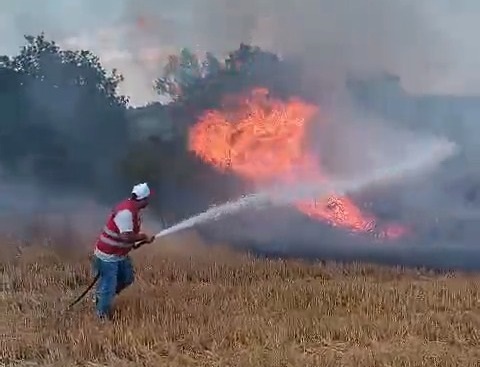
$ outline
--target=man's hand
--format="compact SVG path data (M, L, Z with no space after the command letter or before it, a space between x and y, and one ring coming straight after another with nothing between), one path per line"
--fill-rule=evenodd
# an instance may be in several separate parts
M133 247L137 249L145 244L149 244L153 242L155 240L156 236L147 236L146 234L142 234L140 235L142 239Z
M146 243L151 243L155 240L155 236L150 236L143 233L142 233L138 235L142 238L138 240L138 241Z
M144 233L140 233L136 236L138 236L136 240L136 242L147 242L147 241L149 237Z
M135 242L151 243L155 240L156 236L155 235L151 236L147 235L144 233L140 233L138 236L138 237Z
M154 241L156 237L157 236L152 235L154 236L149 236L145 241L146 243L150 243L154 242Z

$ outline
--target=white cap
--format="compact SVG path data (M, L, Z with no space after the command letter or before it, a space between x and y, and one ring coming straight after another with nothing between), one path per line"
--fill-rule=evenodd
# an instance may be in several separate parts
M148 183L141 183L136 185L135 185L132 190L132 194L135 194L138 201L146 198L150 195L150 190L147 184Z

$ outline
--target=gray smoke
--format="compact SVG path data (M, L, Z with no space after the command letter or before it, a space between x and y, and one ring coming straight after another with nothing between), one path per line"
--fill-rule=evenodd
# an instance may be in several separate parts
M194 21L198 23L201 31L197 35L198 43L218 52L224 51L231 44L240 40L248 40L286 56L293 55L301 58L308 72L307 77L335 86L342 82L346 72L363 72L390 69L401 75L410 85L420 87L428 85L434 62L445 62L444 41L435 34L435 24L430 21L421 2L412 1L390 2L379 0L350 1L308 0L299 4L289 0L271 1L254 1L233 2L218 0L197 3L198 8Z
M113 1L73 0L65 4L49 0L39 3L33 0L25 0L2 4L0 11L0 51L12 53L22 41L23 34L45 31L48 36L67 46L88 48L99 54L108 68L116 67L127 76L122 90L131 96L133 104L141 104L156 98L152 90L152 78L157 77L168 55L182 47L189 47L200 54L210 50L219 55L236 48L240 42L250 42L286 56L294 54L303 59L309 70L307 80L313 78L335 85L347 71L375 71L386 68L399 75L409 89L426 90L449 88L456 90L476 88L468 74L470 66L465 63L462 54L468 54L472 60L480 59L475 50L475 38L470 30L475 23L471 13L475 4L469 0L460 0L453 5L449 2L432 0L391 2L380 0L339 1L321 0L306 0L300 4L291 0L247 0L242 2L225 0L181 0L173 2L146 0L123 0Z
M458 39L475 39L467 27L474 22L469 14L474 2L458 0L455 6L449 2L437 0L387 2L380 0L306 0L301 2L289 0L202 1L186 0L173 2L149 0L69 1L68 5L52 1L13 1L0 7L0 39L4 52L14 53L24 34L41 32L67 46L91 48L108 68L118 67L126 79L121 91L131 96L134 104L141 104L157 98L152 90L152 80L159 75L167 55L187 46L196 52L212 51L220 56L237 47L240 42L252 43L279 54L285 59L301 61L305 89L318 91L317 99L322 103L322 115L310 137L310 147L318 153L331 175L341 177L383 166L394 166L404 161L404 155L414 152L428 153L429 144L440 144L444 139L455 142L461 153L438 166L436 170L418 174L415 180L365 191L356 197L359 202L375 211L381 217L403 220L415 226L419 237L426 245L439 244L443 246L476 246L477 226L476 185L480 180L475 167L478 145L475 141L478 102L465 103L440 98L435 100L409 94L444 89L457 92L479 89L470 75L473 70L463 61L466 55L479 60L468 41L459 44ZM257 247L275 249L280 234L285 252L292 252L295 242L303 242L303 252L321 253L320 248L354 241L315 223L302 224L305 220L291 211L244 218L247 227L234 233L241 219L221 236L257 243ZM373 76L385 71L399 75L405 91L392 82L374 95L361 87L353 100L344 88L348 75ZM447 257L435 257L437 266ZM290 221L297 226L285 226Z

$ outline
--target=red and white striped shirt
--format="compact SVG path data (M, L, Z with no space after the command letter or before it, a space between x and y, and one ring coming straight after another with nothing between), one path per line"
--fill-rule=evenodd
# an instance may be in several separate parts
M115 207L108 219L96 243L94 254L101 259L105 261L117 261L123 259L131 251L134 244L122 240L120 236L122 233L131 232L137 234L140 232L141 220L139 209L132 199L125 200Z

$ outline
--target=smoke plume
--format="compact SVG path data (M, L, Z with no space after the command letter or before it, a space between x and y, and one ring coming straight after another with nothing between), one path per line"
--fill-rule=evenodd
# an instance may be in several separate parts
M401 2L388 2L381 0L340 1L320 0L309 0L299 3L289 0L250 0L239 2L224 0L208 0L204 1L184 0L173 2L145 0L93 1L70 1L68 6L54 1L37 2L29 0L3 5L0 10L3 48L12 53L22 41L23 34L33 34L45 31L46 35L69 47L83 47L95 51L107 68L117 67L127 77L121 90L132 97L132 103L139 104L156 98L152 90L152 79L157 77L168 55L181 47L188 47L199 53L210 51L221 56L238 46L240 42L252 43L287 57L294 55L302 60L307 71L306 80L311 78L335 85L349 71L375 71L387 69L399 75L409 88L423 90L440 83L440 79L447 77L446 67L452 64L450 53L444 51L452 46L442 34L442 15L452 12L437 2L405 0Z
M3 5L0 11L0 39L7 54L15 53L23 34L43 32L66 47L92 49L107 68L117 67L126 77L120 91L129 95L134 105L140 105L158 98L152 90L153 80L160 75L167 56L182 47L187 47L200 54L210 51L220 56L237 47L240 42L251 43L278 54L301 72L301 87L309 98L320 105L321 116L309 135L308 149L316 153L334 179L366 174L378 168L394 167L413 161L418 156L427 155L439 147L447 149L454 141L460 153L444 161L439 161L428 171L419 170L413 177L380 187L372 186L351 195L380 218L400 220L413 227L416 236L402 245L429 246L425 258L434 259L433 265L448 265L451 258L433 247L450 248L459 243L457 265L472 255L461 249L480 250L475 241L479 234L474 221L480 211L475 191L480 178L475 172L475 157L479 150L474 138L477 131L472 123L480 113L469 105L462 106L462 102L431 101L408 93L427 91L444 84L464 85L468 79L466 70L461 70L455 47L441 31L442 7L439 2L410 0L390 2L380 0L334 1L248 0L242 1L210 0L201 1L187 0L172 2L148 0L88 1L70 1L68 6L54 1L37 2L33 0ZM316 256L331 252L343 258L352 256L391 259L405 262L407 250L387 253L392 247L382 244L372 248L369 239L357 239L318 223L313 223L292 210L281 209L240 216L205 227L206 235L220 236L270 252L286 254L300 253ZM350 76L374 76L386 71L400 76L401 85L389 82L373 96L367 88L354 89L355 99L345 85ZM469 109L474 112L454 126L447 121ZM62 103L58 120L70 116L69 103ZM39 101L47 99L32 89L31 94ZM69 135L65 124L61 134ZM377 108L388 103L389 109Z

